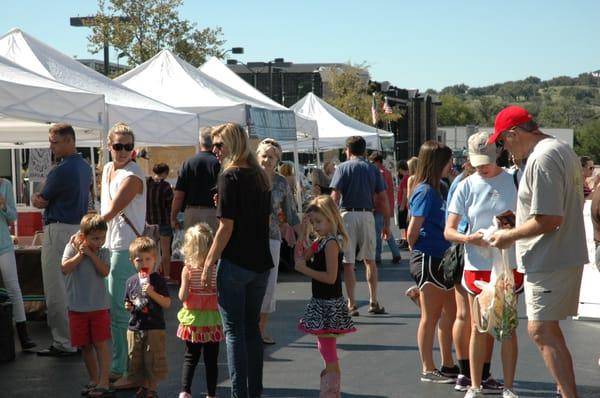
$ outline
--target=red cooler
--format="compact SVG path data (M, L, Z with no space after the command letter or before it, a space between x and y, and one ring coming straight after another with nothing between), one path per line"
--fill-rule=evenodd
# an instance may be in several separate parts
M43 230L42 211L38 209L32 208L17 208L17 236L31 236L35 235L35 232Z

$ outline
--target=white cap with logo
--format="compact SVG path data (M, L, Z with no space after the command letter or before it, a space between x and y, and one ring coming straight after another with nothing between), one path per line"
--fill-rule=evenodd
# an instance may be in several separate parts
M470 136L468 140L468 146L469 160L473 167L476 167L488 164L495 164L498 154L498 149L495 144L488 144L488 141L492 134L487 132L479 132Z

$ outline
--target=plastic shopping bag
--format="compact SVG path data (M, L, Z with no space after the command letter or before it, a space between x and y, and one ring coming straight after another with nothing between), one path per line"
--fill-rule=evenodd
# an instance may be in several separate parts
M500 341L511 336L518 324L517 307L517 300L514 290L514 278L512 270L508 264L506 251L493 250L493 266L489 283L481 281L475 281L475 285L481 289L481 293L476 296L473 303L473 314L474 320L479 331L483 333L489 333Z

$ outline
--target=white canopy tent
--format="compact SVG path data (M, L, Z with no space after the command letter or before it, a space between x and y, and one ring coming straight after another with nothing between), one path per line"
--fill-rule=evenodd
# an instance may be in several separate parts
M261 106L268 109L281 110L287 110L287 108L271 99L249 84L215 57L212 57L198 68L199 70L240 94L251 98L255 101L262 104ZM315 139L318 135L318 128L315 120L299 114L295 112L295 117L297 136L299 140L309 137Z
M198 140L198 119L197 115L177 110L150 98L146 97L115 82L62 53L56 50L18 29L14 29L0 37L0 54L26 69L53 80L97 94L104 94L106 104L103 131L118 121L126 122L136 133L136 144L145 145L195 145ZM47 127L42 133L47 135ZM100 136L105 139L105 132Z
M95 142L99 142L98 132L103 128L104 96L75 88L31 72L5 58L0 56L0 148L44 147L48 147L47 135L49 122L65 122L77 126L77 139L80 146L88 146Z
M209 126L229 122L235 122L249 127L252 134L259 136L272 136L283 140L288 139L295 139L295 127L293 112L283 107L275 109L256 99L237 91L207 75L168 50L163 50L152 58L134 69L120 76L115 80L129 88L185 111L197 113L201 120L201 125Z
M299 114L315 120L318 126L318 138L314 139L311 138L299 141L297 145L299 151L321 151L329 149L343 148L345 145L345 140L351 136L361 136L366 140L367 148L374 149L380 149L379 137L390 137L391 133L383 131L371 126L369 126L354 119L340 111L312 93L309 93L290 108ZM293 151L293 146L284 142L284 150Z

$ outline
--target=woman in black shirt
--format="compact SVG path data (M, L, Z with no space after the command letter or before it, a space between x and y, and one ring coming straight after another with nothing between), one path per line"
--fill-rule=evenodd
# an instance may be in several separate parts
M267 284L269 272L273 265L269 247L269 219L271 203L270 181L264 170L260 167L249 145L248 137L240 124L228 123L212 129L213 151L222 163L221 173L218 179L218 198L217 215L219 219L219 226L205 262L201 283L207 283L208 270L220 259L217 270L217 290L219 307L226 337L229 372L232 383L232 396L243 397L259 397L262 392L263 347L259 326L260 309Z

